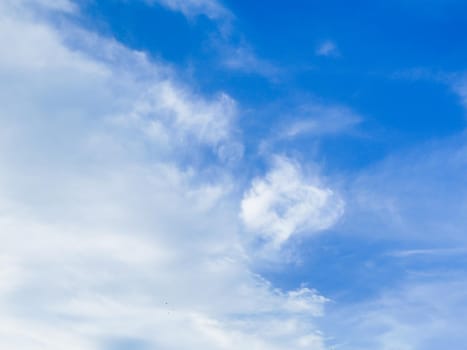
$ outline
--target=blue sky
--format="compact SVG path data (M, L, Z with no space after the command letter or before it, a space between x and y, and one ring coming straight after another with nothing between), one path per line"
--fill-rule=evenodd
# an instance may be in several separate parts
M457 0L435 1L275 1L267 2L204 0L4 0L0 5L0 105L0 308L0 347L11 349L85 349L108 350L190 349L429 350L443 347L462 348L467 341L464 330L467 289L467 143L465 129L467 98L466 3Z

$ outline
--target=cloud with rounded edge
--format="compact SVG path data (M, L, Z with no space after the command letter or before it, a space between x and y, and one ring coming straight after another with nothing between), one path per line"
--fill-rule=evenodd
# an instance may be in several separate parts
M251 187L244 195L241 205L240 217L248 230L272 242L277 248L295 234L305 232L313 233L327 229L334 225L344 212L344 202L336 192L322 185L315 179L306 177L297 163L287 158L280 156L275 156L272 169L263 177L253 180Z

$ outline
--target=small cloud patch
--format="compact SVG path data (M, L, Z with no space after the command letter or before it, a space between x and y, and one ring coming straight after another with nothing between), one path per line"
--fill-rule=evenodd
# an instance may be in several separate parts
M317 47L316 51L316 55L320 56L329 57L336 57L340 56L340 52L337 46L333 41L328 40L323 42Z

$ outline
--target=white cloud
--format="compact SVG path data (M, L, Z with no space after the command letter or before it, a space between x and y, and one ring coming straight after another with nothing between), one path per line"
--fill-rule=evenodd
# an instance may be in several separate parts
M252 74L257 74L273 81L277 79L280 74L280 69L270 62L259 57L258 56L251 47L244 43L239 45L229 44L218 44L214 46L219 50L221 63L225 67L232 70Z
M315 291L305 287L296 290L288 292L288 301L286 305L286 308L292 311L297 312L308 312L314 315L318 316L323 315L324 312L323 307L325 302L330 301L324 297L320 295Z
M212 47L218 54L218 58L222 67L235 71L251 74L256 74L267 78L271 80L276 80L280 73L280 69L270 62L259 57L249 45L243 41L239 43L234 42L233 37L238 34L234 28L233 23L234 15L220 2L216 0L146 0L147 3L157 3L173 11L177 11L183 13L188 19L192 19L199 15L204 15L217 23L220 35L212 35L210 39Z
M328 319L330 327L334 329L336 336L334 340L337 349L342 348L353 350L379 349L390 350L400 349L407 350L435 350L445 346L452 348L462 348L467 340L463 326L467 320L463 311L467 303L465 276L443 276L437 275L437 282L415 281L409 281L395 289L385 291L381 296L369 301L358 303L339 311L334 314Z
M362 118L356 113L347 107L336 105L324 105L315 103L303 106L297 113L300 116L294 120L296 121L289 122L287 126L283 128L280 133L280 137L287 138L297 137L303 135L321 136L337 134L349 131L361 122Z
M463 76L463 77L455 79L450 79L450 84L455 92L456 93L457 93L460 99L460 101L464 108L465 109L467 110L467 77Z
M20 10L26 6L37 9L44 9L63 12L66 13L72 13L77 11L78 9L74 2L69 0L3 0L2 4L0 4L0 8L7 7L11 10Z
M0 119L0 289L0 348L16 350L31 349L113 349L125 343L137 348L190 349L297 349L308 347L317 350L324 349L324 338L316 329L312 319L321 315L326 300L314 290L280 291L250 270L245 250L237 234L237 200L231 190L236 184L226 169L219 169L227 154L236 153L241 144L235 134L236 103L224 93L202 97L185 84L164 64L149 61L144 55L85 31L63 24L59 31L29 12L29 2L13 9L4 5L0 17L0 46L8 48L0 58L0 101L2 108ZM201 158L207 147L219 153L221 157L212 166L187 160L188 155ZM330 196L329 190L304 187L309 195Z
M418 249L400 250L389 252L388 255L389 256L400 258L407 258L421 256L446 256L459 255L463 255L467 253L467 249L463 248L434 248L432 249Z
M339 49L338 48L336 44L332 41L329 41L329 40L322 43L317 47L316 51L316 55L320 56L331 57L335 57L340 55Z
M364 170L352 184L353 200L349 199L349 216L348 226L345 231L353 234L382 235L396 239L423 242L423 246L450 247L465 243L464 228L467 224L466 215L467 201L466 180L463 174L467 168L467 147L463 134L441 141L428 143L394 155L369 168ZM377 231L370 228L379 227Z
M174 11L178 11L182 13L187 17L191 18L200 15L204 15L213 20L223 20L227 19L232 16L230 12L217 0L145 0L151 3L156 2Z
M131 111L121 118L121 121L136 125L146 131L147 135L159 141L164 140L171 142L175 141L180 142L190 142L194 140L214 146L218 145L223 141L229 140L232 130L232 123L236 115L235 101L226 94L220 94L213 100L208 101L192 93L182 86L178 86L168 79L154 84L135 102ZM171 140L168 138L176 138Z
M316 232L332 227L344 212L344 202L334 191L320 184L317 180L304 175L298 164L284 157L275 157L273 168L262 178L255 179L250 188L244 195L241 205L241 217L247 229L270 240L276 247L288 240L293 234L303 232Z

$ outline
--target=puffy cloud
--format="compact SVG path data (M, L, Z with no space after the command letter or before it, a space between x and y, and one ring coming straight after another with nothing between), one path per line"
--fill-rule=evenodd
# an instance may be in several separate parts
M252 183L251 187L244 195L241 205L241 217L247 229L271 241L276 248L289 239L293 234L303 232L316 232L332 227L344 212L344 202L333 190L321 185L317 179L307 178L302 172L299 165L287 158L278 156L274 160L273 168L263 177L255 179Z
M158 138L166 139L170 136L182 140L187 137L192 137L201 142L214 146L229 138L231 130L231 124L235 115L235 102L227 94L220 94L214 101L208 101L198 98L183 88L177 87L171 82L166 80L151 87L141 99L135 103L133 110L127 116L130 121L141 122L141 127L146 130L148 134Z

